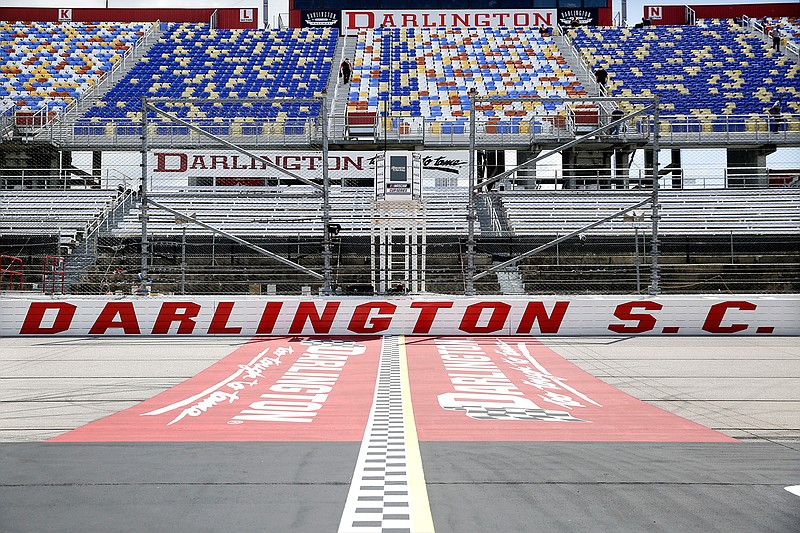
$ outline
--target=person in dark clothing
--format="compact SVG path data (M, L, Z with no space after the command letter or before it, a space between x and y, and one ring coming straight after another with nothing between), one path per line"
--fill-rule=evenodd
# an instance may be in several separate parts
M772 133L778 133L780 128L780 117L782 109L781 108L781 101L779 98L768 111L770 118L770 129Z
M622 119L624 115L623 111L618 108L612 111L611 118L612 122ZM618 135L621 128L621 124L616 124L618 125L612 126L609 130L609 135Z
M780 30L777 26L772 29L772 42L774 50L780 52L781 36Z
M608 73L602 66L596 70L594 74L597 82L599 85L601 94L605 94L606 92L608 77Z
M346 59L341 63L340 68L340 77L342 77L343 84L348 85L350 81L352 70L352 68L348 58L344 58Z

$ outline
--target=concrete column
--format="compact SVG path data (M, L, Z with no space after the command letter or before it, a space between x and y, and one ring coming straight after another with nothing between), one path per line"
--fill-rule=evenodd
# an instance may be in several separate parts
M92 175L94 178L92 186L99 189L102 185L102 151L92 151Z
M611 158L614 150L587 150L570 149L562 151L562 164L564 175L564 189L607 189L612 187Z
M768 173L766 167L766 156L776 151L775 145L768 145L754 148L740 149L727 149L727 180L726 187L768 187Z
M520 189L534 189L541 184L541 180L537 179L536 167L536 163L534 163L517 171L516 184L516 188ZM517 163L518 165L535 158L540 154L540 151L517 151Z

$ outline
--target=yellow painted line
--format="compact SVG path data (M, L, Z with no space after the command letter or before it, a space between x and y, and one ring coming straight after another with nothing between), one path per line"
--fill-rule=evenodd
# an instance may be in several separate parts
M405 341L405 336L401 335L398 338L400 360L402 401L403 405L405 441L410 510L411 528L412 533L434 533L434 528L422 463L415 423L411 397Z

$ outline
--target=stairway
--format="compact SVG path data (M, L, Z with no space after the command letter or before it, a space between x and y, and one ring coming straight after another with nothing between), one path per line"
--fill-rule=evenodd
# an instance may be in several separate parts
M355 53L356 38L344 36L340 36L334 55L329 79L327 87L327 93L331 99L329 111L329 135L331 139L340 140L344 138L345 120L349 95L349 87L342 85L339 75L339 67L341 63L345 58L349 58L352 64L354 59Z
M476 214L482 236L490 236L494 237L501 236L507 236L511 234L510 226L499 196L495 195L484 195L477 196L476 201Z
M599 86L596 81L594 75L589 66L585 63L571 44L564 36L559 34L552 37L562 55L579 81L587 91L589 96L600 96L600 91Z
M107 233L124 219L131 210L136 202L137 198L133 191L128 191L116 199L110 209L96 223L93 228L65 259L65 292L69 293L72 285L79 282L83 276L87 274L90 267L96 263L98 255L97 250L97 241L102 234Z
M524 295L525 293L524 285L519 270L515 264L504 267L496 272L498 283L500 287L500 292L505 295ZM493 262L493 266L500 264L500 262L497 261Z

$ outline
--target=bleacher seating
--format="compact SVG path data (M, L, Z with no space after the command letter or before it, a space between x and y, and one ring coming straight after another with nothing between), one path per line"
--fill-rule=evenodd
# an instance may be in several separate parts
M5 236L20 235L47 235L60 236L63 242L72 242L84 235L88 227L102 218L112 206L118 191L99 189L70 189L66 190L46 190L0 191L0 234Z
M774 50L759 38L740 26L726 21L716 23L712 21L694 26L657 26L638 28L583 27L567 31L586 63L594 70L602 66L609 72L609 87L611 96L650 96L657 93L662 101L662 116L763 115L776 99L782 99L785 111L800 113L800 89L797 81L800 76L800 65Z
M659 232L664 235L724 235L734 232L738 235L749 234L797 234L800 230L800 189L776 189L772 190L719 190L712 192L700 190L662 191L660 195L660 211ZM644 192L605 193L595 192L584 194L573 192L550 192L536 196L507 194L501 197L504 209L514 233L520 235L553 235L570 233L648 197ZM646 205L636 211L642 220L635 221L621 216L591 230L591 235L629 235L636 226L645 231L651 229L650 205Z
M523 98L527 100L512 102L485 102L477 104L478 118L493 122L493 132L519 133L520 124L530 121L535 116L553 116L564 113L564 107L552 102L537 102L536 98L551 96L578 96L587 94L550 37L544 37L534 28L379 28L360 32L357 41L347 107L349 112L382 114L386 104L392 117L406 117L411 123L431 118L442 134L464 133L469 115L469 91L474 88L478 96Z
M159 203L180 212L195 216L199 220L225 231L239 235L257 235L263 237L292 236L314 236L322 233L322 203L320 198L311 195L312 189L305 186L294 186L279 190L269 197L257 196L248 197L236 191L225 192L225 190L184 192L151 192L149 197ZM330 191L331 220L341 225L341 233L348 236L369 235L374 222L372 210L374 191L368 188L335 187ZM467 228L466 213L467 189L425 192L425 222L428 234L444 234L465 233ZM148 232L157 235L173 235L182 233L184 226L188 235L209 235L209 230L194 224L184 224L168 211L151 208L148 212ZM114 231L119 236L140 232L139 208L134 208Z
M183 119L214 128L211 134L228 135L233 127L240 135L259 134L264 119L283 121L287 119L318 116L320 110L317 102L276 102L270 98L303 98L320 97L326 85L336 44L337 30L328 28L261 30L236 29L232 30L212 29L206 24L184 24L172 26L131 71L89 111L76 127L86 128L89 134L103 134L105 125L111 120L117 128L128 129L135 135L140 122L142 97L171 99L157 105ZM251 101L222 103L220 99L251 99ZM217 101L194 102L189 99L208 99ZM151 120L157 121L156 114L150 113ZM173 124L185 133L186 128ZM252 99L264 99L261 104Z
M99 82L140 38L151 29L151 23L96 23L0 22L0 112L46 110L53 114L58 112L83 95Z

